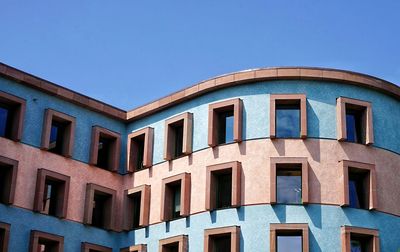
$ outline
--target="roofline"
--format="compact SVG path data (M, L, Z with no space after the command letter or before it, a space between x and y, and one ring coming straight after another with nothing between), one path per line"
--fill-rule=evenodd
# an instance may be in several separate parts
M332 81L346 83L376 90L396 98L400 100L400 87L392 83L376 77L355 72L335 69L310 67L283 67L263 68L241 71L215 77L201 82L151 102L128 111L123 110L56 84L12 67L0 62L0 76L11 79L29 87L36 89L70 102L91 110L122 121L132 121L149 115L191 99L213 91L228 87L254 82L273 80L299 80Z

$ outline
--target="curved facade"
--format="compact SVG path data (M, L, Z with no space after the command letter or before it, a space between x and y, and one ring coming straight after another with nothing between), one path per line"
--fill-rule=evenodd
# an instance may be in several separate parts
M176 251L351 251L396 251L400 249L400 241L397 231L400 227L400 166L400 87L370 76L338 70L310 68L281 68L252 70L218 77L201 83L130 111L121 110L7 66L0 65L0 117L3 123L0 128L0 167L1 185L0 223L3 251L37 251L38 247L61 251Z

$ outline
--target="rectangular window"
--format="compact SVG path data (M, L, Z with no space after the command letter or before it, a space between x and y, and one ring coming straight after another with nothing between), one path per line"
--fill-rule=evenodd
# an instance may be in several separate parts
M116 192L115 190L89 183L87 186L86 195L85 206L84 223L101 228L110 230L114 229L114 216Z
M23 122L26 104L25 100L15 96L0 91L0 137L4 137L16 141L20 141L22 136Z
M118 171L119 165L120 150L121 140L120 134L98 126L94 126L92 129L92 140L91 147L90 164L95 165L100 168L112 171Z
M307 119L306 96L303 94L289 94L285 95L270 95L270 137L273 138L307 138Z
M188 237L185 235L180 235L178 236L172 237L160 240L159 243L160 252L187 252L188 250Z
M213 147L222 144L234 142L242 142L242 115L243 105L242 100L238 99L229 100L212 104L209 105L209 123L208 142L209 146Z
M192 154L192 136L193 118L193 114L187 112L169 119L165 123L165 132L164 155L164 160L170 160L180 157L184 155Z
M277 203L292 204L302 204L302 182L301 165L297 164L290 165L286 165L278 164L277 167L277 179L276 184L277 182Z
M128 172L132 172L139 171L152 166L153 146L154 129L149 127L139 130L128 135Z
M15 191L18 165L18 161L1 156L0 157L0 203L3 204L13 204L14 200Z
M143 244L138 244L140 245L135 245L125 248L121 249L120 252L147 252L147 245Z
M125 203L124 210L125 208L124 215L125 213L124 220L124 230L130 230L141 227L149 225L150 198L150 185L143 185L125 191L125 198L124 205Z
M207 182L206 191L206 210L212 210L221 208L232 207L237 207L241 205L240 197L241 189L241 163L236 161L209 166L207 166L206 184Z
M112 252L112 248L98 245L86 242L82 242L81 245L81 252Z
M307 158L299 157L271 157L270 170L270 203L273 204L277 203L288 204L308 204L308 163Z
M373 131L372 112L372 107L370 102L363 101L342 97L337 98L337 139L340 141L345 141L369 145L373 143L374 139Z
M44 252L50 251L53 252L60 252L64 251L64 237L39 231L33 230L31 231L30 246L30 252L39 252L37 251Z
M270 224L270 252L284 252L288 251L293 252L309 252L309 233L307 224Z
M380 252L379 241L379 234L378 230L373 229L363 228L348 226L341 226L342 246L342 251L345 252L349 251L354 252L362 252L366 251L371 252Z
M190 173L183 173L167 178L163 179L163 187L162 196L163 202L161 212L161 217L162 221L167 221L181 217L188 216L190 212Z
M236 226L232 226L230 227L226 227L210 229L206 229L205 232L204 251L209 252L239 252L240 248L240 227Z
M42 135L42 141L41 148L57 154L62 155L67 157L71 157L73 149L75 126L75 118L57 111L49 109L46 109L44 119L44 123Z
M1 252L5 252L8 251L8 247L10 232L10 224L5 223L1 222L0 223L0 250Z

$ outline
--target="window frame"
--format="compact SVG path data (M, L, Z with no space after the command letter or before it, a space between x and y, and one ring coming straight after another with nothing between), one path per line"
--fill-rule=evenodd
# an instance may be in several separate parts
M131 211L133 207L133 203L130 201L133 201L129 198L135 194L140 193L140 209L139 224L139 228L149 225L150 207L150 203L151 185L144 185L138 186L124 191L124 230L128 231L134 229L132 223L126 220L133 220L133 211Z
M277 171L279 165L293 165L291 164L301 165L301 169L302 175L301 179L302 183L302 203L295 205L305 205L309 203L309 184L308 180L309 174L308 159L305 157L271 157L270 160L270 204L279 204L277 201Z
M74 139L76 123L76 118L58 111L49 108L45 110L43 122L43 127L41 141L41 149L49 151L50 139L52 123L53 121L68 124L68 128L66 132L64 132L64 137L63 141L62 152L60 155L64 156L68 158L72 157L74 144Z
M186 235L177 235L179 236L175 236L167 238L166 238L159 240L159 252L164 252L164 246L175 243L178 243L179 251L180 252L187 252L188 250L188 236Z
M90 152L89 164L97 166L98 162L98 149L100 138L100 136L105 136L105 138L112 139L113 143L109 155L110 160L108 160L108 169L104 169L114 172L118 172L119 165L120 161L121 145L121 134L107 129L99 126L93 126L92 129L91 147ZM103 167L98 167L101 168Z
M223 227L207 229L204 230L204 251L207 252L212 252L213 250L212 243L211 241L213 236L218 236L223 235L230 234L231 240L231 252L239 252L240 250L240 226L229 226L227 227Z
M108 217L104 215L104 226L100 229L111 230L115 230L115 218L114 216L116 204L116 190L105 187L92 183L87 183L86 190L86 194L84 208L84 214L83 223L87 225L92 225L94 198L96 192L108 195L112 197L109 208L110 212Z
M276 121L276 107L277 103L294 102L299 101L300 105L299 107L300 113L300 133L299 137L293 138L294 139L300 138L301 139L307 139L307 99L305 94L271 94L270 97L270 138L273 139L277 138ZM285 137L280 139L286 139Z
M345 160L341 160L339 163L339 171L341 171L342 185L341 206L349 206L350 201L349 196L349 173L351 169L362 170L367 173L368 178L369 182L368 194L368 209L371 210L377 209L378 207L377 191L376 172L375 165L373 164L359 162L355 161ZM359 209L364 209L363 207Z
M238 143L242 141L243 116L243 101L237 97L233 99L227 100L211 104L209 104L208 121L208 144L210 147L214 147L218 145L218 113L228 108L233 106L233 114L234 120L233 131L233 143Z
M341 242L342 246L341 247L343 252L345 252L350 251L351 247L351 234L356 234L370 237L370 238L372 242L372 251L370 252L380 252L379 230L375 229L358 227L350 226L348 226L344 225L346 226L341 226Z
M213 180L214 173L222 172L226 170L231 170L232 177L231 200L231 207L241 207L241 172L242 174L241 162L234 161L230 162L212 165L206 167L206 196L205 207L207 211L211 211L217 209L216 204L215 193L215 185L212 184L216 182Z
M62 193L62 200L61 207L56 207L58 208L55 215L49 215L55 217L62 218L66 218L67 214L68 205L69 191L70 181L70 177L59 173L42 168L40 168L37 172L36 190L35 191L34 206L33 210L40 213L48 215L42 211L43 207L43 200L45 189L45 184L47 177L54 181L61 182L59 183L64 183L64 189ZM60 195L57 196L61 197Z
M173 176L162 179L161 210L161 215L160 217L161 221L169 221L177 219L172 217L172 212L169 208L172 204L172 199L167 194L167 186L176 183L180 181L181 185L180 204L180 216L177 218L184 217L190 216L190 208L191 186L191 173L184 173L178 174Z
M22 98L0 91L0 103L5 104L11 106L16 106L16 111L14 112L12 125L12 129L10 138L6 138L17 142L21 141L23 133L23 129L24 119L26 108L26 100Z
M185 113L175 116L165 121L165 128L164 151L164 160L170 160L181 157L186 155L190 155L192 152L193 130L193 113L185 112ZM183 136L182 151L182 155L174 158L174 150L175 140L173 130L173 125L183 120Z
M11 224L6 223L4 222L0 222L0 230L2 230L4 231L4 235L3 246L0 247L0 251L4 252L8 251L8 243L9 245L10 234Z
M135 245L125 248L123 248L119 251L122 252L147 252L147 245L145 244L137 244L139 245Z
M279 234L279 232L295 233L300 232L302 233L302 252L309 252L309 231L308 224L306 223L270 223L270 252L276 252L277 250L277 237Z
M133 150L132 142L136 138L141 136L144 135L144 142L143 161L143 165L144 169L152 167L153 163L153 156L154 134L154 129L151 127L147 127L140 130L133 132L128 135L127 158L127 173L131 173L143 170L139 170L136 166L135 158L132 152Z
M346 106L353 106L360 107L364 110L365 122L365 143L361 143L367 145L372 145L374 142L374 136L372 104L371 102L355 99L344 97L338 97L336 101L337 133L337 141L347 141L347 137L346 114Z
M29 251L32 252L36 252L39 244L39 240L42 239L43 239L58 243L58 247L57 252L63 252L64 250L64 237L62 236L57 235L48 233L46 232L35 230L31 230L30 237L30 242Z
M90 252L90 250L95 250L99 252L112 252L112 248L99 245L87 242L82 242L81 245L81 252Z
M5 195L5 202L3 203L10 205L14 203L15 194L16 188L18 169L19 161L5 157L0 155L0 165L9 166L10 166L11 172L11 178L9 182L6 186L9 188L8 191L8 195Z

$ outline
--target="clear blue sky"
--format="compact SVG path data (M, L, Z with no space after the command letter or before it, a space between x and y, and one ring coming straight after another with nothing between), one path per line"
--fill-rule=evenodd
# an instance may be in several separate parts
M3 0L0 6L0 61L74 90L124 109L130 109L206 79L229 72L253 68L272 66L313 66L346 69L370 74L400 84L400 0L363 1L335 0L289 0L238 1L215 0L149 1L123 0L111 1L97 0L59 1L49 0L31 1Z

